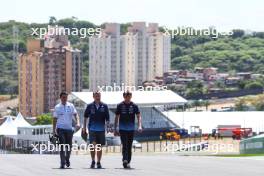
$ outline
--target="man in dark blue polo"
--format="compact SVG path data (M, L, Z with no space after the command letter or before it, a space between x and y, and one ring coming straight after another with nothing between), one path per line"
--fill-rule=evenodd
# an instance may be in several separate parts
M87 119L89 118L88 130L89 132L89 142L94 145L94 151L90 150L92 161L90 168L95 168L95 163L97 166L97 168L102 168L101 164L102 150L101 146L105 145L105 132L106 126L105 128L105 123L107 123L107 128L109 125L109 113L108 106L105 104L101 102L101 93L97 91L93 93L94 102L88 104L84 114L84 124L83 133L86 133ZM97 155L97 164L95 161L95 152ZM95 151L95 149L99 149L100 150Z
M131 101L132 96L131 92L128 91L123 93L123 95L124 101L117 105L115 123L115 135L120 135L122 145L123 165L124 168L130 168L130 165L132 153L132 145L134 136L135 124L135 116L137 116L138 122L138 131L142 133L142 125L140 112L138 106ZM117 127L119 123L119 131Z

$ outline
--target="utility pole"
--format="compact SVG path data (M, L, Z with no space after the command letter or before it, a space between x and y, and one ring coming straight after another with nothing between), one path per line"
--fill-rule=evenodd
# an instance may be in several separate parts
M19 31L18 29L14 24L12 28L13 36L13 47L12 58L13 62L12 69L12 78L13 80L17 80L18 76L18 63L19 47L18 35ZM16 88L12 87L9 93L11 93L11 97L15 92L15 89Z
M17 71L18 65L17 67L18 62L19 46L18 35L19 31L17 27L14 24L12 29L13 31L13 52L12 54L13 64L14 62L13 67L13 72L14 76L17 76Z

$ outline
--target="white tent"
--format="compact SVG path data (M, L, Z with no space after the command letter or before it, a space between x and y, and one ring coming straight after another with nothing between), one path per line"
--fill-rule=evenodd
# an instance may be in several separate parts
M20 112L19 112L17 116L14 121L14 122L17 127L26 127L31 126L24 118Z
M17 135L17 127L14 122L11 116L7 116L5 121L0 127L0 135Z
M132 91L132 101L139 105L140 106L144 106L163 105L171 105L169 104L183 105L188 102L187 101L187 100L175 93L169 90L163 90L159 91ZM110 91L106 92L101 92L102 100L105 103L110 107L114 107L122 101L123 101L123 92L119 91ZM72 92L72 95L76 98L86 103L86 104L90 103L94 101L92 96L93 92Z

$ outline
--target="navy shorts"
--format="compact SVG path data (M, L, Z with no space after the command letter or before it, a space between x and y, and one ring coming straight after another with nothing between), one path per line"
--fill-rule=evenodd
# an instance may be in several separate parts
M105 145L105 131L89 131L89 140L90 144L94 143L98 144Z

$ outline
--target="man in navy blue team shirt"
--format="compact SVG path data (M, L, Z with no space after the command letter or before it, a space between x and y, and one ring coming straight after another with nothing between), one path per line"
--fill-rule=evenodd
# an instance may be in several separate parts
M132 153L132 145L134 136L135 124L135 116L137 116L138 122L138 131L142 133L142 128L141 117L140 112L138 106L131 101L132 96L131 92L128 91L123 93L123 95L124 101L117 105L115 123L115 135L120 135L122 145L123 165L124 168L130 168L130 165ZM117 127L119 123L119 131Z
M107 123L107 128L109 125L109 113L108 106L105 104L101 102L101 95L99 91L93 93L94 102L88 104L84 114L84 120L83 133L86 133L87 119L89 118L88 130L89 132L89 142L94 145L94 149L96 148L101 150L97 151L94 150L90 152L91 154L92 162L90 167L95 169L95 151L97 154L97 168L102 168L100 161L101 161L102 153L102 148L100 147L106 144L105 143L105 123ZM99 147L100 146L95 147L95 145L99 145L97 144L102 145Z

